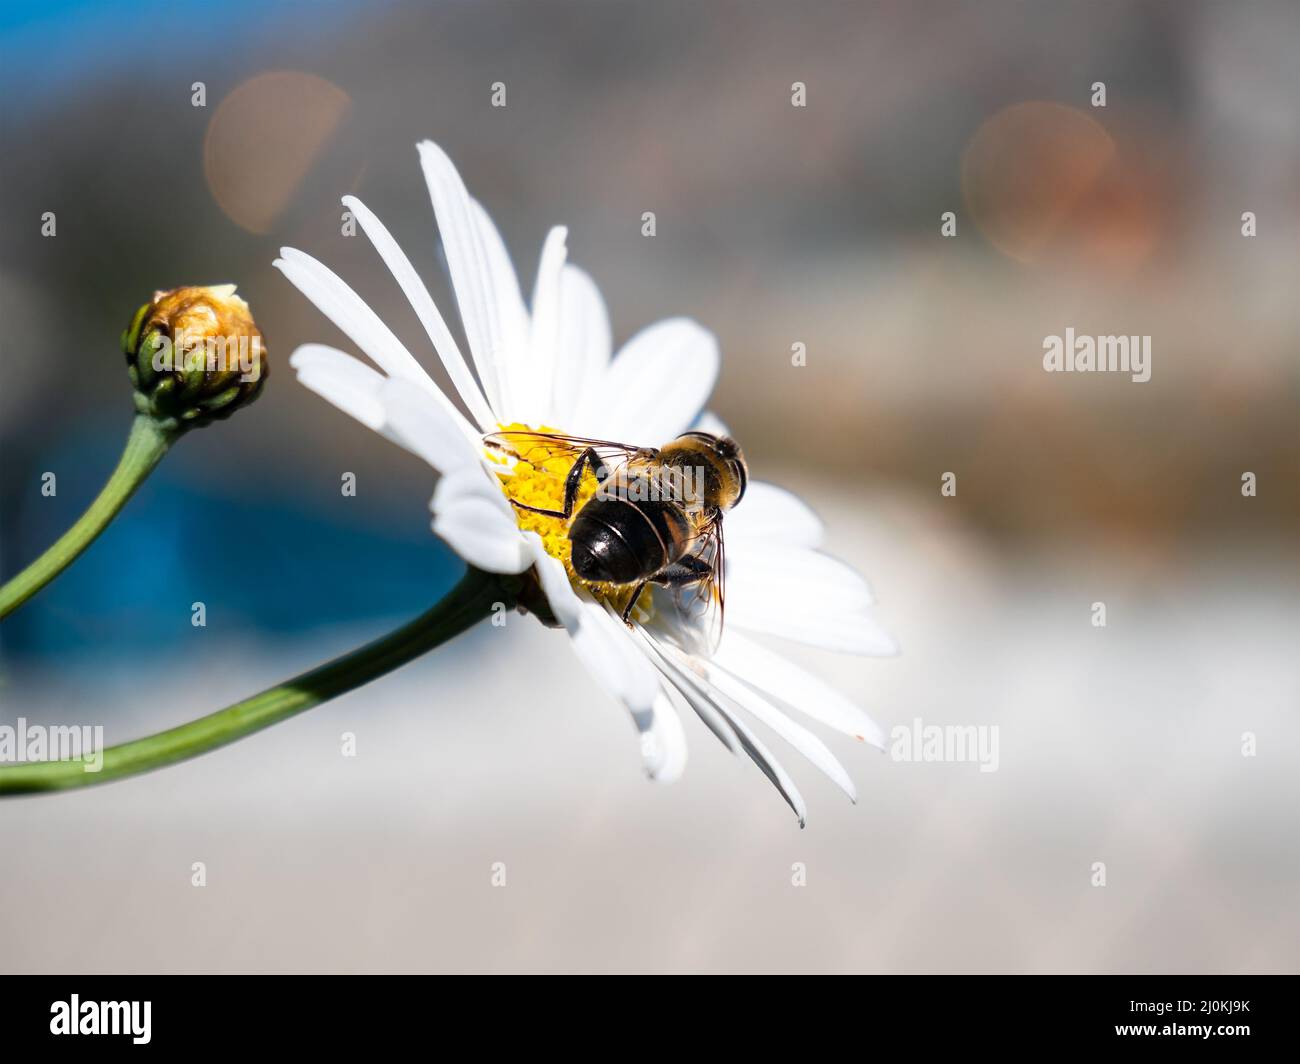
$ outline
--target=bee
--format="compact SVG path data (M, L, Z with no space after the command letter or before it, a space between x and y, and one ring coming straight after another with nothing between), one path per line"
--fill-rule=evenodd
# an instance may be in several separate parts
M485 437L484 445L524 462L572 457L574 461L565 478L562 510L547 510L511 500L517 508L567 521L573 571L584 581L632 590L621 617L628 624L632 608L647 585L663 586L670 592L678 611L715 644L720 637L725 607L725 563L722 516L742 500L749 476L742 450L732 438L699 431L685 432L661 448L636 446L610 441L531 431L502 431ZM579 508L576 502L587 468L597 480L596 492Z

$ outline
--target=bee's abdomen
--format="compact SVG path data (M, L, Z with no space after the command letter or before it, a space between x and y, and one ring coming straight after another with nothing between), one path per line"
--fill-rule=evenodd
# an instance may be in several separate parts
M587 581L628 584L646 579L685 554L690 528L681 508L666 502L632 502L627 500L593 498L574 518L568 533L572 545L571 560L577 576Z

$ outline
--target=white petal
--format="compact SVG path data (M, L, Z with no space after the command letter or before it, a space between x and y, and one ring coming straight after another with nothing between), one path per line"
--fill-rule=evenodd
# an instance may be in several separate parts
M727 749L734 754L741 751L736 734L709 693L701 689L687 677L683 675L683 666L668 656L667 652L639 626L632 630L652 658L654 663L669 684Z
M828 555L812 550L762 540L734 538L727 525L727 609L729 617L749 616L752 612L833 613L857 613L863 611L874 602L868 583L851 567Z
M774 547L756 539L727 545L727 624L841 652L888 657L898 652L897 644L867 612L871 594L864 581L850 567L816 551Z
M535 426L555 425L552 397L554 369L559 353L562 306L561 280L567 253L565 245L568 230L561 225L550 230L544 243L533 294L530 342L527 358L518 368L513 396L515 405L510 414L518 421Z
M723 669L753 687L813 719L854 738L884 749L885 734L878 724L865 712L815 675L761 646L729 628L713 657L712 664Z
M899 653L898 643L871 618L858 615L835 616L808 613L785 617L778 611L750 614L740 618L732 617L729 598L727 623L751 631L772 634L792 641L841 653L886 657Z
M634 642L627 628L606 607L587 596L582 596L576 623L565 621L577 656L598 683L622 702L629 712L641 736L641 755L646 772L657 781L669 781L679 776L687 758L685 736L675 710L661 689L658 672L649 655ZM539 574L547 563L539 561ZM547 589L548 598L554 603L551 590Z
M687 664L678 671L679 680L678 687L685 697L686 686L693 687L702 695L723 715L744 751L776 787L797 815L801 828L806 824L806 805L794 782L781 765L743 721L718 698L714 696L712 685ZM671 658L686 662L686 656L674 652L673 648L659 644L665 661Z
M352 289L326 266L311 256L294 248L284 247L274 264L327 317L353 340L380 369L390 376L416 378L423 376L423 370L386 325Z
M506 419L506 376L508 363L519 346L527 341L527 317L517 281L499 236L486 213L471 199L457 171L442 149L428 140L418 144L421 163L431 197L465 331L480 380L498 422Z
M542 590L555 617L571 634L577 630L582 618L582 602L574 591L563 564L557 559L547 553L540 536L534 532L525 532L524 536L531 554Z
M562 563L547 553L540 537L531 531L521 536L552 610L570 635L579 658L598 683L625 704L634 717L651 715L659 693L658 676L649 658L634 643L627 628L600 603L585 593L581 597L574 591Z
M396 435L397 440L440 472L449 473L466 466L478 467L481 459L457 423L452 420L441 405L433 402L427 392L406 381L390 379L383 384L379 397L384 409L386 423Z
M641 445L658 446L685 431L700 413L716 380L720 357L715 337L692 320L680 318L655 323L633 336L612 361L597 391L585 395L578 419L593 435Z
M587 427L577 421L576 413L582 406L588 393L594 394L601 387L611 354L611 327L604 302L596 285L586 272L567 263L561 274L561 310L560 337L556 353L552 383L552 424L564 427L575 434L587 434Z
M728 719L735 730L744 750L778 790L796 814L801 828L805 826L807 817L806 804L794 782L778 761L746 725L732 714L728 713Z
M297 372L299 382L372 430L383 431L384 413L379 394L386 380L384 376L355 358L337 349L317 344L305 344L296 349L288 362Z
M841 652L877 656L891 656L899 652L895 640L879 626L867 609L872 597L866 583L853 569L834 559L814 551L776 547L759 540L747 539L727 546L727 624Z
M518 383L527 379L519 372L530 356L530 318L521 295L517 277L504 242L488 214L479 202L472 200L470 205L488 274L492 278L497 295L499 340L496 348L502 407L499 420L520 420L513 415L513 404L519 400L516 391Z
M649 777L657 782L668 783L676 781L682 775L687 761L688 749L680 718L667 693L661 689L650 714L636 721L641 732L640 747L643 764Z
M479 466L477 454L442 405L424 389L408 381L387 378L352 356L326 345L308 344L297 349L289 360L301 383L368 427L421 458L438 471L445 473L469 464ZM479 478L487 483L485 470L478 468Z
M626 705L635 718L652 710L659 691L658 675L650 660L632 641L627 630L620 620L611 616L602 604L584 596L581 601L579 622L570 631L575 651L583 663L602 686Z
M344 196L342 201L353 213L407 297L425 329L458 394L483 432L495 431L495 420L479 386L475 381L456 342L426 287L408 258L383 224L360 200L353 196Z
M852 801L856 802L856 790L848 773L825 744L810 731L792 720L758 693L723 669L718 668L711 662L699 662L706 672L710 683L726 696L774 731L835 783ZM669 656L680 656L681 652L673 648L668 648Z
M281 257L273 263L294 284L389 377L407 380L428 391L453 418L468 437L478 435L465 417L437 387L388 327L362 299L339 277L311 256L292 248L281 248Z
M744 539L766 539L781 543L812 548L821 545L825 528L817 515L797 496L773 484L751 480L741 501L726 517L726 537L729 545Z
M455 505L462 499L469 497L481 498L517 524L513 509L504 496L494 476L480 464L467 464L444 475L440 479L430 503L432 510L436 513Z
M532 564L531 554L515 523L483 498L465 498L455 505L438 512L433 522L433 530L467 562L489 572L512 574L523 572Z

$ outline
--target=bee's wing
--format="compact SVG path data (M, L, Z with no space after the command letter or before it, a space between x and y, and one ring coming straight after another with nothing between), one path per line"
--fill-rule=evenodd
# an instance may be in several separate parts
M541 465L557 458L575 461L580 454L589 448L595 450L606 465L621 465L634 455L652 453L654 449L605 440L526 430L504 430L484 436L484 443L487 447L533 465Z
M697 534L697 543L691 554L709 565L709 574L698 582L685 587L673 588L671 594L678 612L692 635L700 641L701 649L710 654L716 649L721 638L725 616L725 550L721 513L715 513L706 519L706 523Z

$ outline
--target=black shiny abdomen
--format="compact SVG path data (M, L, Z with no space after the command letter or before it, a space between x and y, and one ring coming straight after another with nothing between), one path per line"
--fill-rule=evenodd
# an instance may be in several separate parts
M690 532L687 519L680 506L662 501L633 502L625 499L594 497L574 517L568 533L572 546L571 560L577 576L588 581L630 585L648 579L686 553Z

